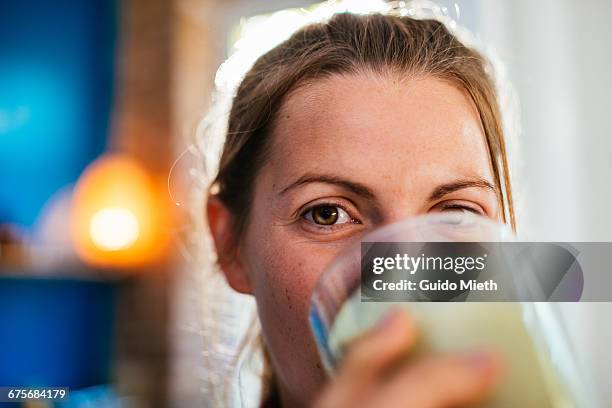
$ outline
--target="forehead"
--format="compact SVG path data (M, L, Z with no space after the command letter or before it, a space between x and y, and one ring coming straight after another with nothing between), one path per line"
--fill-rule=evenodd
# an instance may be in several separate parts
M347 173L361 178L374 176L399 178L403 177L407 183L418 181L419 176L435 177L442 181L451 176L482 176L490 179L490 169L487 146L475 105L462 91L445 81L429 77L400 79L392 76L358 74L347 76L337 75L302 87L288 97L278 114L277 123L272 136L271 165L278 170L274 181L280 183L287 177L298 177L305 172Z

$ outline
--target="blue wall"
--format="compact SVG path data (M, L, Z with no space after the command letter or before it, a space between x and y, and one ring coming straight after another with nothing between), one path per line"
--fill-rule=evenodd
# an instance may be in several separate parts
M0 223L8 222L31 226L45 203L60 187L75 181L86 165L102 152L106 145L111 107L116 29L116 5L114 0L0 0Z
M112 349L112 330L114 323L115 286L110 282L52 278L22 278L0 277L0 386L36 386L81 388L106 383L110 380L110 365ZM52 271L56 274L76 271Z

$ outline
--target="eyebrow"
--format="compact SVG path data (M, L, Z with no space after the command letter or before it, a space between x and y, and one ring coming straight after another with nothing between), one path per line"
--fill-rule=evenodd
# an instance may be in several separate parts
M492 184L484 178L477 177L477 178L466 179L462 179L454 182L441 185L435 188L432 192L429 197L429 201L433 201L438 200L446 195L459 190L469 188L477 188L486 189L491 191L498 195L498 189Z
M277 195L282 196L291 190L303 185L315 182L336 185L346 190L350 191L367 199L375 201L376 199L374 192L368 187L360 183L332 175L318 174L307 173L280 191ZM497 195L498 191L496 187L484 178L476 177L477 178L462 179L449 183L443 184L435 188L431 193L429 197L429 201L433 201L438 200L446 195L459 190L469 188L478 188L490 190Z
M318 182L321 183L332 184L352 192L369 200L375 200L376 198L374 192L368 187L360 183L332 175L318 174L307 173L295 181L278 193L279 196L285 194L292 189L296 188L305 184Z

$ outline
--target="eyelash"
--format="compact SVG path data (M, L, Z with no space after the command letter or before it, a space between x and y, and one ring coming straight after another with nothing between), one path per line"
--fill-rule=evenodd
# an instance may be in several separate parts
M473 207L467 205L455 204L446 204L442 203L441 209L444 210L463 210L479 215L484 215L484 212Z

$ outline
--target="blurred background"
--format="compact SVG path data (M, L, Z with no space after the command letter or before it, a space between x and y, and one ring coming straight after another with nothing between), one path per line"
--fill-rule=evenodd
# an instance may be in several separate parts
M70 386L81 397L72 399L72 407L95 401L116 406L126 403L136 406L198 406L204 373L195 375L193 371L207 355L198 330L188 323L199 319L201 301L192 284L199 270L185 265L186 200L191 182L191 159L181 160L193 140L196 126L209 106L216 69L247 37L264 46L300 24L299 8L310 9L319 2L291 0L94 0L84 1L4 0L0 2L0 366L0 385ZM514 144L519 231L524 240L565 241L612 241L612 122L609 118L612 90L611 1L525 0L506 1L464 0L437 2L499 55L520 99L521 137ZM608 381L612 329L606 321L612 309L606 304L563 305L564 317L583 365L594 375L603 393L611 393ZM349 2L357 10L371 0ZM274 20L274 31L265 30Z

